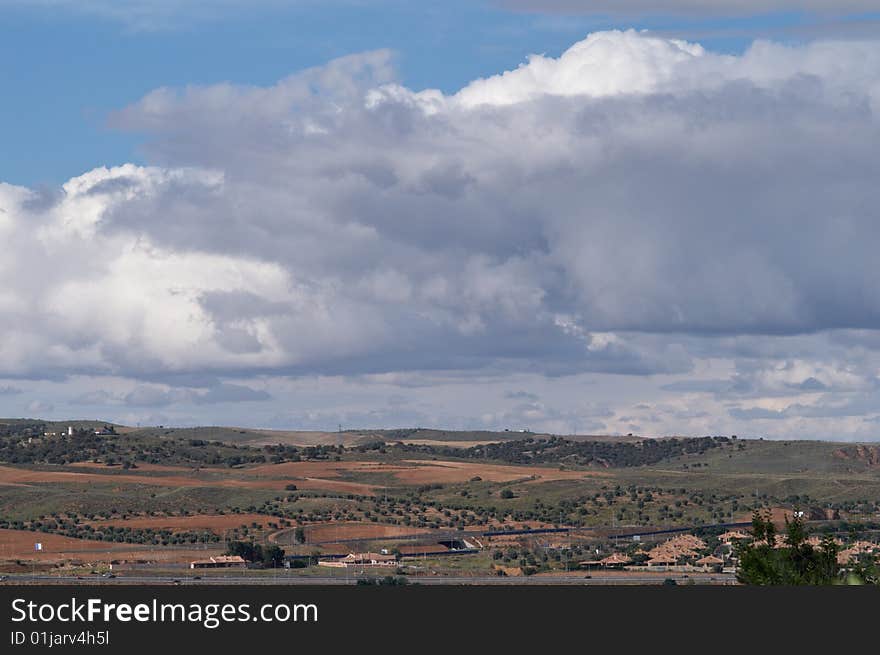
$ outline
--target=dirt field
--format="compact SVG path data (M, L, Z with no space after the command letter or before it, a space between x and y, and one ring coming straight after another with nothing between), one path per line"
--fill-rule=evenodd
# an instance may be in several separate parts
M431 553L435 553L439 551L448 551L449 549L441 544L426 544L422 545L402 545L398 547L402 556L412 556L425 555Z
M236 514L212 515L203 515L162 517L139 517L123 519L111 519L85 522L95 528L102 526L126 527L131 528L168 529L174 531L201 530L210 530L216 534L245 525L250 526L254 522L263 527L267 527L269 522L278 522L279 519L259 514Z
M415 467L403 470L394 476L404 484L450 483L465 482L477 476L485 480L495 482L509 482L534 477L535 481L574 480L589 477L601 477L607 475L599 472L572 471L532 466L497 465L492 464L446 461L434 461L426 462L414 460L407 460Z
M302 462L287 462L279 464L266 464L247 469L246 473L250 476L262 478L277 478L281 477L310 479L315 478L325 479L330 478L338 478L345 473L391 473L409 469L411 465L403 465L396 463L389 463L370 461L304 461Z
M779 528L784 527L786 518L790 520L793 518L793 510L791 509L778 507L769 508L772 522ZM735 517L735 522L749 522L752 518L752 513L751 512L739 514Z
M487 481L498 482L507 482L535 477L536 481L568 480L607 476L605 472L560 470L548 467L504 465L436 460L405 460L399 463L389 463L370 461L328 462L293 462L260 466L247 470L249 476L274 478L283 477L299 478L313 482L320 480L327 484L334 478L344 474L379 473L391 475L399 484L416 485L435 483L455 483L466 482L478 476ZM340 481L340 484L354 484Z
M47 561L79 560L85 562L107 562L120 559L144 559L156 561L185 561L220 554L222 549L215 546L207 549L201 548L179 548L139 547L129 544L75 539L59 535L37 532L0 529L0 559L15 559ZM42 551L36 552L33 545L39 542L43 547Z
M369 461L332 462L326 461L271 464L239 469L174 467L149 465L121 472L119 467L108 467L98 464L80 463L77 470L32 470L0 465L0 485L23 485L45 483L132 485L145 485L167 487L209 487L284 490L288 484L294 484L300 489L372 496L379 485L343 479L361 474L385 474L401 485L416 485L466 482L475 477L492 482L573 480L608 475L602 472L571 471L540 467L445 461L406 460L392 463Z
M388 525L358 522L343 522L337 523L305 526L307 542L315 542L336 540L363 539L377 539L394 536L413 534L430 534L432 530L407 526Z
M248 432L265 436L261 438L250 438L245 441L251 446L275 445L280 443L298 446L336 445L340 444L350 445L362 438L362 434L315 431L288 431L266 430L252 430Z
M199 470L196 468L165 465L160 465L140 462L135 469L129 469L132 473L145 472L167 472L176 473L184 471L192 472ZM113 472L125 470L121 464L107 465L102 463L88 462L75 462L66 465L71 467L80 468L97 472Z
M247 471L229 472L230 477L220 477L215 474L223 469L202 469L198 471L186 468L165 467L171 471L178 471L180 475L139 475L136 471L116 474L62 471L31 470L0 466L0 485L22 486L31 483L62 483L85 484L93 483L127 485L146 485L166 487L202 487L249 488L283 490L287 484L294 482L298 488L365 495L373 495L374 487L370 485L338 480L304 477L291 480L292 474L285 478L270 479L265 476L250 477Z

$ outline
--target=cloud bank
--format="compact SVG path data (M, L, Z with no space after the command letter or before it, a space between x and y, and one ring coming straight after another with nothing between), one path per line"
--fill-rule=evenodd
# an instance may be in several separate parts
M640 426L732 427L731 421L798 421L810 412L775 407L749 412L750 403L822 404L822 394L873 394L880 298L876 283L880 161L876 154L880 100L880 45L870 42L820 42L794 47L758 41L741 56L718 55L692 43L617 31L592 34L555 59L536 55L516 69L470 83L455 94L409 89L397 83L390 52L380 51L342 58L263 87L221 85L156 90L110 119L115 128L148 134L148 167L97 168L71 180L55 194L0 184L0 235L9 253L0 263L0 379L48 379L74 375L111 376L191 389L181 396L146 393L130 405L208 404L279 396L246 386L256 377L361 376L450 371L463 375L659 376L669 393L692 393L694 402L718 402L711 412L680 406L644 411ZM604 410L546 407L517 385L522 413L545 407L548 424L575 413L585 425L619 427ZM730 364L725 377L689 387L674 376L696 376L719 360Z

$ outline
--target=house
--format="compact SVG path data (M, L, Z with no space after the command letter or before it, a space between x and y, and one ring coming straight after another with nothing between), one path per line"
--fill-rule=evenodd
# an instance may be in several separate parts
M729 531L717 536L720 542L725 545L730 545L739 540L751 540L752 538L750 535L740 531Z
M240 556L231 556L223 555L221 556L213 556L207 559L191 561L190 566L191 569L211 568L246 568L247 562Z
M848 564L852 561L857 560L864 555L874 555L880 550L880 546L871 542L863 541L856 541L847 548L842 550L838 553L837 560L839 564L844 565Z
M321 566L347 568L352 566L363 567L389 567L396 566L397 560L395 555L387 554L366 552L368 553L350 553L344 557L339 559L319 559L318 565Z
M673 564L682 559L695 558L699 555L699 551L705 550L707 544L701 539L690 534L685 534L673 538L653 548L647 553L649 557L648 565L666 563Z
M600 564L606 567L614 567L619 568L633 563L633 560L627 555L620 553L614 553L600 560Z
M722 559L712 555L708 555L696 560L695 564L703 567L706 569L717 566L723 566L724 563Z
M647 561L647 565L650 567L657 566L671 566L677 564L677 558L669 555L656 555Z

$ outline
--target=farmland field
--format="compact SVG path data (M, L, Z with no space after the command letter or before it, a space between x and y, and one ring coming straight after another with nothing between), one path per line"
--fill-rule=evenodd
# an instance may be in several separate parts
M404 559L421 556L435 574L470 570L511 575L566 571L574 559L620 547L608 541L615 532L634 533L748 522L754 510L768 510L779 524L794 511L802 511L823 526L857 526L867 537L880 528L880 457L872 446L826 442L777 442L720 438L646 440L632 437L560 437L515 433L459 433L427 430L327 433L254 431L231 428L167 429L114 427L114 434L99 435L86 424L73 436L44 437L45 427L25 423L7 424L0 474L0 561L13 568L29 561L61 568L78 561L96 565L129 560L184 567L190 560L223 553L234 542L278 547L312 567L320 556L342 556L354 548L397 553ZM451 548L469 549L470 555L440 556ZM314 575L299 568L291 574Z

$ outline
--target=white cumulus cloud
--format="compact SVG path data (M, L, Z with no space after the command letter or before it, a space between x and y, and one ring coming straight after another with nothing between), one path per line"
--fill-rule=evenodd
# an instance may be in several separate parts
M358 376L416 370L525 371L553 376L592 373L669 376L685 374L714 359L736 362L738 378L705 378L715 393L795 393L873 393L872 375L857 362L880 327L880 294L876 287L880 161L876 153L880 96L880 45L872 42L818 42L794 47L759 41L740 56L720 55L693 44L638 32L593 33L556 59L537 55L508 72L472 82L453 95L401 86L385 50L346 57L264 87L221 85L156 90L112 116L113 126L147 134L149 167L97 168L71 180L54 194L0 184L0 234L10 253L0 262L0 377L19 378L78 374L115 375L163 385L176 376ZM228 398L267 399L238 388L180 382L183 388L215 388L201 397L202 405ZM705 410L670 405L668 416L715 429ZM545 419L577 424L571 410L543 408ZM656 411L637 420L672 426ZM710 416L734 417L717 405Z

